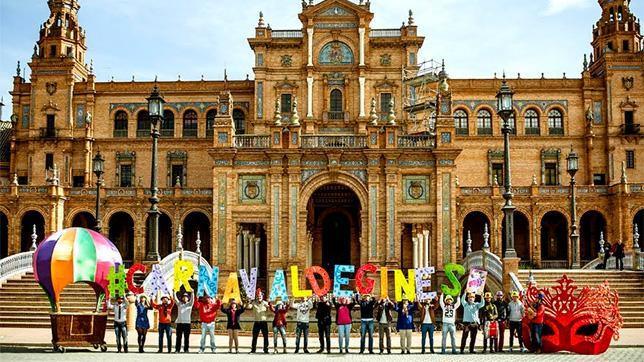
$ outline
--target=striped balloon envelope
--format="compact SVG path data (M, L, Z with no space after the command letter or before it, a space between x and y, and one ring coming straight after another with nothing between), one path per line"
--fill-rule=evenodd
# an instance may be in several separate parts
M111 267L117 268L123 264L121 255L113 243L102 235L92 230L81 228L69 228L54 233L38 245L33 258L33 267L35 278L48 296L53 311L59 310L60 294L67 285L77 282L84 282L89 284L94 290L98 298L107 293L108 282L108 275Z

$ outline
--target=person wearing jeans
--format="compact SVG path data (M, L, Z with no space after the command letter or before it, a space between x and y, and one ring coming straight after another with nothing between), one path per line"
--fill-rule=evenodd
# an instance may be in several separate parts
M218 312L221 306L221 301L218 299L214 300L209 296L207 295L203 297L195 299L194 307L198 309L201 323L201 336L199 353L203 353L205 348L206 336L208 333L210 337L210 347L212 352L214 353L216 349L215 338L215 320Z
M256 294L256 299L247 305L246 309L252 309L254 313L254 320L252 332L252 341L250 353L255 353L259 334L261 331L263 338L263 349L264 353L268 353L269 339L269 334L267 320L268 322L268 317L269 303L264 300L264 294L258 287Z
M119 295L116 299L116 304L112 305L108 299L108 308L113 309L114 317L114 328L116 337L117 347L117 352L120 353L123 347L124 352L127 353L128 351L128 339L126 321L128 303L124 300L123 296Z
M514 337L515 333L517 334L520 348L521 352L525 352L522 335L522 320L525 315L525 311L523 303L519 299L519 292L513 290L511 294L512 300L508 305L509 335L510 333L509 346L509 350L511 353L513 349Z
M365 339L368 332L368 350L371 355L373 352L374 315L375 299L369 294L365 294L360 298L359 294L358 296L360 309L361 321L360 338L360 354L364 353L365 347Z
M456 330L455 325L456 315L456 311L460 305L460 301L458 298L455 304L453 304L453 298L450 294L445 297L442 293L439 302L443 312L442 319L442 340L441 353L444 354L445 353L446 341L447 334L450 334L451 340L452 353L456 355L456 345L455 336Z
M269 304L270 309L274 313L274 317L272 326L273 328L274 349L274 353L277 353L277 344L278 332L280 335L282 340L283 352L285 355L286 351L286 339L285 335L286 331L286 315L288 310L286 305L284 305L282 301L277 301L276 305Z
M545 308L543 304L543 300L545 296L543 292L539 292L537 300L533 307L534 313L534 317L530 321L532 345L535 349L535 353L540 354L542 347L542 331L544 319Z
M495 297L495 301L493 302L496 307L498 315L497 322L498 320L498 337L496 349L497 352L503 352L504 339L506 327L508 326L508 316L509 312L508 307L508 302L504 299L504 295L502 291L497 291Z
M309 298L298 303L293 303L291 307L297 310L296 342L295 353L299 353L300 341L301 337L303 333L303 347L304 353L309 353L308 348L308 339L309 327L310 311L313 306L313 302Z
M331 315L331 310L332 304L328 300L325 294L322 298L315 303L316 310L316 314L315 316L317 320L318 334L320 346L319 350L315 353L322 353L325 349L325 345L327 353L330 353L330 327L332 322Z
M151 300L152 306L154 309L158 310L159 314L158 335L158 353L161 353L163 350L163 339L164 335L166 336L168 349L168 353L171 353L172 346L171 345L172 332L171 323L171 318L172 310L174 306L174 301L165 295L161 297L161 302L162 303L158 304Z
M401 354L405 353L410 354L410 350L412 339L412 332L414 329L413 318L413 314L415 310L415 304L409 302L409 301L403 293L402 301L395 305L394 309L398 313L397 324L397 328L400 336Z
M475 302L475 295L472 293L464 293L461 299L461 303L463 307L463 332L461 340L461 346L460 350L463 354L467 340L469 334L470 337L469 352L474 353L474 348L476 341L477 332L480 324L479 313L479 309L485 305L485 301Z
M176 327L176 334L175 354L180 352L183 338L183 349L184 353L189 353L189 341L191 326L191 315L194 302L194 294L192 293L183 293L180 300L176 301L178 314L177 312Z
M338 329L338 333L339 349L340 353L349 353L348 350L350 335L352 321L351 316L351 312L355 304L351 298L341 297L338 301L334 300L334 304L336 309L337 316L336 317L336 321ZM344 341L344 350L343 347L343 339Z
M418 304L418 308L420 309L421 313L421 353L425 353L426 340L426 336L429 335L430 352L433 354L434 352L434 339L433 339L435 327L435 311L438 307L437 297L436 297L430 301L424 301Z
M386 342L386 349L388 354L392 353L391 352L391 331L390 324L392 321L392 316L391 311L394 307L394 304L387 298L381 298L376 307L375 317L378 322L379 346L380 354L384 353L385 347L385 340Z

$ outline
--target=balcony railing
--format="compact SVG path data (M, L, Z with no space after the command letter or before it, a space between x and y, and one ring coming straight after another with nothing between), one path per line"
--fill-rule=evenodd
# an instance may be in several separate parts
M160 136L166 138L173 138L174 136L174 129L161 129L160 132Z
M151 136L151 132L150 129L137 129L136 132L136 137L139 138L146 138Z
M435 148L435 140L433 136L427 135L405 135L398 137L398 147L407 149L424 148Z
M640 124L631 123L627 123L620 126L621 134L624 135L640 135Z
M372 29L370 32L370 37L400 37L402 33L400 29Z
M492 128L477 128L477 134L479 135L483 135L487 136L488 135L492 135Z
M236 148L269 148L270 144L270 136L266 135L234 135L234 144Z
M528 135L539 135L540 133L540 132L539 128L525 128L525 134Z
M301 138L301 142L302 148L312 149L313 148L324 148L345 149L366 148L366 136L356 135L303 135Z
M323 113L323 120L325 121L329 120L334 121L340 120L341 121L348 121L348 113L341 111L328 111Z
M456 131L456 135L463 136L467 136L468 134L468 129L466 128L456 128L455 131Z
M271 35L274 38L302 38L303 34L301 30L272 30Z
M564 133L564 132L563 128L549 128L549 134L552 135L563 135Z
M210 128L207 128L206 131L206 138L213 138L214 134L214 129Z
M127 138L128 136L128 129L114 129L113 132L113 137L116 138Z
M57 138L58 136L58 130L54 128L45 127L47 128L40 128L40 137L43 138Z
M198 129L183 129L183 138L197 138L198 133Z

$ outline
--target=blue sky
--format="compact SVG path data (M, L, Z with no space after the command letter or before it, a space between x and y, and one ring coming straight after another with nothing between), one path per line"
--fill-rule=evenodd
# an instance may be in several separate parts
M115 80L151 80L157 74L161 80L192 79L222 79L225 67L230 79L244 79L252 70L253 56L245 38L253 35L259 11L263 10L266 21L275 29L301 28L297 15L301 10L300 0L81 0L80 21L88 36L88 59L93 59L95 72L99 81L107 81L113 76ZM399 27L412 8L420 34L427 37L420 59L445 58L450 76L456 78L485 78L505 70L514 77L518 71L524 77L539 77L542 72L548 77L561 77L564 71L570 77L579 77L584 52L590 53L591 29L601 12L596 0L372 0L372 12L376 13L371 27L382 28ZM0 93L8 106L4 109L3 118L8 119L10 114L10 92L17 59L26 65L38 36L38 27L48 16L47 0L0 0ZM637 17L644 16L644 6L641 0L634 0L630 6Z

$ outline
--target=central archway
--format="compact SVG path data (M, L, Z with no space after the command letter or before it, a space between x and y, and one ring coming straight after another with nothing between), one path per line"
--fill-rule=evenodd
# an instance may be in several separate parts
M360 237L362 229L361 220L361 214L362 210L360 201L357 195L350 187L337 183L331 183L317 188L310 197L307 207L307 219L308 231L312 240L311 251L311 261L313 265L322 265L329 273L333 272L334 265L346 264L359 265L361 258Z

